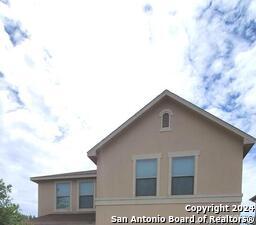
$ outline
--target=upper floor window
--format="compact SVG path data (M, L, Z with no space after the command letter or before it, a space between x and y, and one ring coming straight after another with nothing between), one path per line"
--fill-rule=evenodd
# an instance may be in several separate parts
M82 209L89 208L93 208L94 206L94 181L90 180L86 181L83 181L79 182L79 208Z
M154 196L156 195L157 187L157 159L138 159L140 160L136 160L136 196Z
M195 166L195 156L185 156L183 157L174 157L169 160L172 160L171 166L172 164L171 173L172 171L171 184L171 194L174 195L190 195L194 194L194 186Z
M171 130L171 119L172 115L173 115L171 110L167 109L165 110L164 110L160 113L161 123L161 129L159 130L163 131L166 131Z
M70 183L68 182L64 182L66 183L57 183L56 186L56 209L65 209L70 208Z

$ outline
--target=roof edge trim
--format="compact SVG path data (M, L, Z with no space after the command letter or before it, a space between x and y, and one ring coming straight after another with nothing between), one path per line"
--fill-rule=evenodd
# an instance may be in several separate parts
M68 173L52 175L40 176L35 177L31 177L30 180L34 182L44 181L51 180L69 179L84 178L96 178L96 170L94 171L85 171L84 170L85 174L76 174ZM88 174L85 173L88 172Z
M174 100L183 105L196 112L210 120L214 122L232 132L243 138L244 142L244 144L253 144L256 142L256 138L252 136L237 128L221 119L204 110L190 102L169 91L170 90L165 90L146 105L121 125L107 136L98 143L87 152L87 156L91 159L96 157L97 150L99 149L122 131L138 118L141 116L158 102L165 97L169 97Z

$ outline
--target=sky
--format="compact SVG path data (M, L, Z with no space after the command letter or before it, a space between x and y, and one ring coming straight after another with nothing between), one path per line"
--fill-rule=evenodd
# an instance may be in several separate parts
M194 0L190 1L180 0L97 0L93 1L75 0L71 1L63 0L0 0L0 176L5 182L13 185L13 201L19 204L23 213L37 215L37 185L28 180L32 176L95 169L95 165L86 157L86 152L103 138L164 90L167 89L250 134L256 136L256 20L256 1L246 0L232 0L228 1L214 0ZM256 146L243 160L243 202L248 204L248 199L256 194Z

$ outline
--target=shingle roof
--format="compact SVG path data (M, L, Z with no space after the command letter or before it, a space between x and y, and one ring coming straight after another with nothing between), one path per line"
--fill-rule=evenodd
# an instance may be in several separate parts
M47 180L54 180L65 179L82 178L92 178L96 177L96 170L91 170L87 171L82 171L66 173L51 175L42 176L32 177L31 178L32 181L37 182Z
M95 212L91 212L93 213L74 214L51 214L43 216L33 219L30 221L28 222L32 225L76 225L94 225L95 223Z

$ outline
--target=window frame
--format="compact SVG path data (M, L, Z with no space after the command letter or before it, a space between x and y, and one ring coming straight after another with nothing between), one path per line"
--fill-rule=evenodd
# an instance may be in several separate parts
M133 163L133 197L138 198L152 198L159 196L160 186L160 162L161 154L146 154L144 155L135 155L132 157ZM156 195L152 196L136 196L136 164L137 160L146 160L150 159L156 159L157 165L156 188Z
M170 152L168 153L169 161L169 171L168 188L168 195L173 197L186 196L193 196L197 194L197 188L198 170L198 159L200 155L200 151L181 151L177 152ZM193 194L189 195L172 195L172 159L178 157L194 157L194 177L193 190Z
M72 211L72 181L64 180L62 181L56 181L54 184L54 207L56 212L63 212ZM57 185L60 184L69 184L69 196L70 200L69 203L69 207L67 208L57 208Z
M161 111L159 115L160 117L160 131L171 131L172 129L172 122L173 112L169 109L165 109ZM169 116L169 126L167 127L163 127L163 117L165 113L166 115L166 112Z
M89 178L87 179L81 179L77 181L77 211L87 211L85 212L95 211L95 197L96 187L96 183L95 179ZM79 205L80 197L80 183L82 183L86 181L89 181L87 180L91 180L93 184L93 207L91 208L80 208L80 203Z

